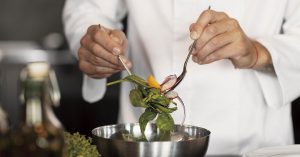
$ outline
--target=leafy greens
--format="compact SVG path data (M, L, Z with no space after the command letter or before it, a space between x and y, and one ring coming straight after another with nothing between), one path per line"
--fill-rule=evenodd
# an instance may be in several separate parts
M176 103L172 101L173 98L168 97L168 94L161 91L160 86L156 82L153 76L150 82L148 77L148 82L136 75L130 75L122 79L108 83L108 86L123 82L125 81L133 83L136 87L131 90L129 95L131 103L134 107L140 107L145 108L144 113L140 116L139 121L141 132L145 138L145 134L144 134L147 123L156 119L156 123L158 128L162 131L167 132L171 132L174 128L174 121L170 113L171 113L177 110ZM175 105L175 107L171 107L171 103ZM177 98L177 93L172 91L172 94L176 93ZM155 81L153 86L153 80Z

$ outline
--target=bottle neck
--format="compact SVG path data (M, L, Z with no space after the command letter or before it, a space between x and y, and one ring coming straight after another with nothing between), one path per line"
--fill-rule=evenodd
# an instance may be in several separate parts
M24 82L24 108L24 115L23 119L27 125L38 125L43 123L45 113L44 115L44 113L45 95L46 97L45 90L45 82L42 80L31 80L29 79Z
M47 123L47 125L52 125L58 128L62 128L61 124L57 118L56 117L51 107L52 103L48 89L48 82L44 80L29 80L31 79L24 81L24 110L23 117L24 123L29 126L35 126Z

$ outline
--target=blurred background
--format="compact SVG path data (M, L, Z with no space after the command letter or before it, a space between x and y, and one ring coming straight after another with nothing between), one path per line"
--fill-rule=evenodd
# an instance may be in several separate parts
M83 100L81 95L82 75L78 68L77 61L69 52L67 43L63 34L62 22L61 17L64 0L0 0L0 59L0 79L0 103L9 115L12 126L14 127L18 124L20 107L19 96L19 75L20 71L28 62L40 60L45 60L51 63L55 70L57 75L62 96L61 105L54 110L57 116L63 124L66 130L72 132L80 132L81 134L90 135L90 131L94 128L101 125L112 124L117 123L119 86L109 87L104 99L99 102L92 104L87 103ZM293 102L293 117L295 137L296 143L300 143L300 99ZM118 74L109 79L115 80L119 78Z
M40 60L45 60L51 63L56 72L62 96L60 107L54 109L57 116L63 124L66 130L72 132L80 132L81 134L90 135L90 131L97 126L108 124L112 124L117 123L119 86L113 86L109 88L104 99L102 101L92 104L87 103L83 100L81 95L82 75L78 68L77 61L68 50L68 46L63 34L62 22L61 17L64 0L0 0L0 54L2 54L2 60L0 60L0 103L9 115L10 121L14 128L15 128L19 121L20 104L19 97L19 75L20 71L28 62ZM109 78L112 80L118 79L118 75Z

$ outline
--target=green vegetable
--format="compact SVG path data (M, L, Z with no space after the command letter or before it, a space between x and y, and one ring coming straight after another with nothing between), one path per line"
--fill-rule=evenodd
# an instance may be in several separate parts
M130 100L133 106L138 107L142 107L146 108L148 107L143 100L143 96L141 91L137 89L134 89L130 91L130 95L128 96L130 96Z
M170 108L170 104L174 104L176 105L173 101L166 97L160 90L160 89L150 87L146 81L140 77L135 75L130 75L122 79L108 83L107 86L113 85L119 83L126 81L135 84L135 88L131 90L129 95L130 99L131 102L134 107L141 107L146 109L139 119L140 127L140 128L144 138L145 137L144 133L147 123L153 120L157 117L156 124L157 122L157 127L167 135L171 131L174 129L174 121L170 114L171 113L177 110L177 107Z
M170 114L166 113L163 113L159 115L157 119L157 124L158 128L160 128L162 130L166 131L173 130L174 128L174 121Z
M171 108L166 108L158 104L153 104L154 107L155 105L156 111L157 109L159 113L171 113L177 110L177 107Z
M139 85L137 86L148 87L148 85L146 81L140 77L135 75L130 75L120 80L114 81L107 84L107 86L113 85L119 83L124 82L122 81L126 81Z
M151 108L150 107L146 109L144 113L140 116L139 120L141 132L142 132L143 136L145 136L144 133L147 123L152 120L155 119L156 115L157 117L157 112Z
M100 155L95 145L91 145L92 141L92 139L91 138L87 138L83 135L81 135L78 133L71 134L67 132L64 133L65 143L67 147L67 151L68 157L99 157Z
M128 81L136 84L143 87L148 87L148 85L146 81L140 77L135 75L130 75L124 78L124 79Z

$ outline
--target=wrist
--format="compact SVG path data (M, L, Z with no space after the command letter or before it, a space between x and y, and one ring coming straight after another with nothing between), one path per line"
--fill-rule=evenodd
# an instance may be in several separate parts
M248 69L252 69L256 66L258 62L259 56L258 50L254 42L251 41L252 46L253 46L254 51L253 55L254 53L254 58L253 56L254 59L250 65L249 67L248 65Z
M256 41L252 41L252 43L256 52L255 51L256 55L256 60L252 66L253 67L249 67L252 69L259 70L266 70L270 68L270 66L273 70L273 64L271 56L269 52L263 45Z

